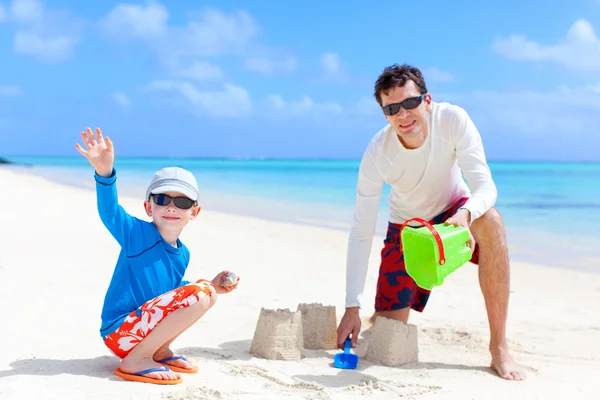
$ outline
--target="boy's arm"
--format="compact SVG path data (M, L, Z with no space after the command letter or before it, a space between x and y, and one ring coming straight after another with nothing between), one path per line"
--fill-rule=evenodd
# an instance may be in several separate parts
M103 223L120 245L124 248L128 247L130 237L130 233L135 223L136 219L126 213L124 209L119 205L116 184L116 172L114 168L114 149L112 141L108 137L104 137L100 128L96 128L96 136L89 127L80 133L84 144L85 149L77 143L75 145L76 149L87 159L94 168L95 172L94 176L96 182L97 204L98 212Z
M118 202L118 195L116 185L117 178L115 169L113 168L112 172L106 176L99 175L96 171L94 175L96 183L97 201L97 206L100 218L105 226L121 246L125 249L129 243L130 233L135 223L135 218L128 214Z

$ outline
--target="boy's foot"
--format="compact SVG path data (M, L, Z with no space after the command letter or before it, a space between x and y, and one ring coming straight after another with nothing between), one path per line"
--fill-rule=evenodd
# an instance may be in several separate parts
M167 366L171 369L178 372L185 373L196 373L198 370L197 366L192 364L183 356L174 355L174 353L169 349L160 353L155 353L153 357L154 361Z
M126 356L121 362L118 375L124 379L146 381L160 381L166 383L179 383L180 377L178 374L151 359L146 358L134 360Z

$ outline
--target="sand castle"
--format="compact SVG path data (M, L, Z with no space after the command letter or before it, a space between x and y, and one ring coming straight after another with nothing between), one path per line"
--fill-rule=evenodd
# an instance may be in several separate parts
M382 317L377 317L369 335L367 348L364 356L367 360L380 363L387 366L399 366L418 361L418 342L417 329L415 325L410 324Z
M336 314L334 306L324 306L317 303L308 304L300 303L295 312L288 309L279 309L275 310L262 308L257 323L253 340L250 347L250 353L263 358L274 360L299 360L304 357L303 349L336 349Z
M324 306L319 303L312 303L308 304L302 303L298 305L297 311L301 311L302 317L304 349L337 349L337 322L335 306Z
M303 359L303 349L302 316L299 311L293 312L288 309L280 309L274 310L261 308L261 310L255 331L254 337L250 347L250 353L263 358L274 360L287 360L291 361Z
M265 359L294 361L304 359L304 349L337 349L337 323L335 306L325 306L319 303L300 303L295 312L288 309L261 309L253 340L250 347L250 353ZM359 345L362 349L357 348L354 354L359 354L367 360L391 367L398 366L418 361L418 342L416 326L402 322L382 317L377 317L373 326L369 330L368 338L359 339Z

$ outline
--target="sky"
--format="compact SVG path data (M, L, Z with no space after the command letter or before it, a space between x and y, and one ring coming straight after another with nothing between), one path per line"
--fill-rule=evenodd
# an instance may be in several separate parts
M74 146L82 129L99 127L114 141L116 156L336 158L360 158L371 138L387 124L373 96L373 84L386 65L408 63L421 68L434 101L446 101L465 108L480 131L488 160L600 161L600 40L596 31L600 24L600 0L479 2L466 0L411 2L293 0L281 1L150 1L0 0L0 156L45 155L78 156Z

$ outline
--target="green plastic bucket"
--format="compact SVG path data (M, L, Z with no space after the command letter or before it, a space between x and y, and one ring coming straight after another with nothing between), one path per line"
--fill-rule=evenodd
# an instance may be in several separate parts
M470 248L467 243L469 239L469 233L467 229L460 226L456 227L451 224L438 224L432 225L428 222L419 218L413 218L404 222L400 229L401 239L406 270L409 276L413 278L419 287L430 290L435 286L439 286L443 284L445 278L461 266L468 262L472 257ZM418 222L425 226L415 228L407 225L412 221Z

